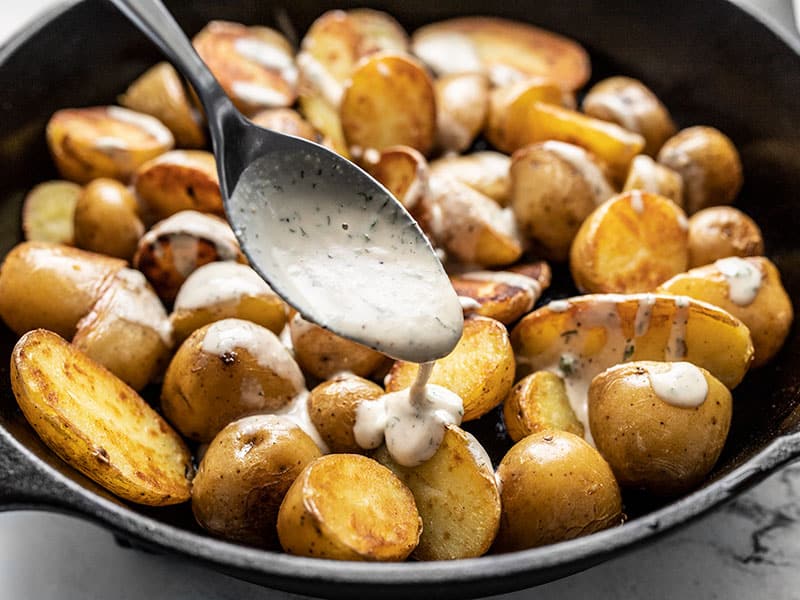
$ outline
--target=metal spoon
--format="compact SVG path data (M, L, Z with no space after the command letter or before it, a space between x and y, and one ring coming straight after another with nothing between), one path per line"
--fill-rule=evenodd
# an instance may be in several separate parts
M193 85L205 108L216 158L226 214L252 267L303 317L336 333L394 357L417 362L430 361L450 353L460 337L463 325L462 309L443 268L417 223L387 190L357 166L328 149L308 141L257 127L239 113L160 0L109 0L148 36Z

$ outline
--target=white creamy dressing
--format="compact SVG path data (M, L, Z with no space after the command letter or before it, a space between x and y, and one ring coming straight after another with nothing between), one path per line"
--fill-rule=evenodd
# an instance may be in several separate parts
M305 79L312 84L315 88L330 105L335 108L339 108L344 92L344 87L327 69L308 52L302 51L296 56L296 62Z
M671 405L683 408L696 408L703 404L708 394L708 384L701 370L696 366L687 362L674 362L653 366L644 366L651 383L653 390L658 398Z
M585 103L584 109L594 107L603 108L624 128L630 131L636 132L640 132L639 119L640 108L647 108L641 103L637 103L635 98L624 96L617 91L611 90L606 91L595 91L588 98L588 102Z
M570 307L571 303L567 300L555 300L548 303L547 308L553 312L559 313L566 312Z
M462 279L477 281L493 282L506 285L510 287L519 289L526 293L529 299L523 312L528 312L534 305L540 296L542 291L542 285L535 279L522 274L508 271L471 271L461 275Z
M238 300L243 297L268 296L274 296L274 293L265 281L252 269L246 265L229 261L217 261L202 266L191 273L181 287L176 298L174 306L175 310L190 310Z
M634 326L635 336L640 337L647 333L649 327L652 310L656 300L655 294L645 294L639 301Z
M458 296L458 298L463 310L468 311L472 311L477 310L481 308L481 304L474 299L470 297L466 296Z
M641 215L644 211L644 201L643 196L640 190L635 189L630 192L630 204L635 213Z
M635 188L648 192L661 194L661 187L659 183L659 176L657 164L652 158L646 155L638 155L632 160L631 170L639 180L639 184Z
M303 430L316 444L322 453L326 455L330 451L312 421L308 409L309 391L303 390L288 404L274 413L278 415L287 418Z
M577 145L551 140L541 144L542 148L554 154L566 162L576 170L589 185L594 194L596 203L600 204L613 196L615 192L602 170L587 151Z
M756 263L737 257L729 257L715 261L715 266L725 279L729 287L728 296L731 301L740 306L747 306L754 301L762 285L762 272Z
M130 149L130 144L125 140L121 138L112 136L101 136L94 139L93 142L94 147L102 151L107 151L126 150Z
M135 126L144 131L149 135L154 138L159 145L171 146L175 143L172 133L159 120L154 117L116 106L110 106L106 109L108 116L115 120Z
M455 32L437 32L420 36L413 44L413 53L429 66L437 76L458 73L476 72L480 73L484 72L483 64L472 41L468 36Z
M242 57L268 69L278 72L285 81L291 85L295 85L297 81L297 73L292 56L283 50L262 40L248 37L242 37L234 41L234 49Z
M494 87L505 87L521 81L527 79L529 75L511 66L502 63L498 63L490 66L488 70L488 76L491 82Z
M108 309L113 315L126 321L152 329L158 334L165 346L171 347L173 342L172 333L172 327L163 305L142 273L134 269L124 268L115 273L115 280L121 284L116 286L114 295L111 304Z
M231 89L233 93L238 99L251 104L267 108L275 108L288 106L291 102L291 98L279 91L263 85L250 82L240 81L234 81L231 85Z

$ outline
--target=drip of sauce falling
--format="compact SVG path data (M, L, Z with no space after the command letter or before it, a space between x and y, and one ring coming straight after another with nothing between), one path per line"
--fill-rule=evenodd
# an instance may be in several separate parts
M729 289L728 295L731 301L740 306L747 306L754 301L762 285L762 273L756 264L739 257L730 257L717 260L714 264L727 282Z
M673 362L665 365L661 364L654 366L643 366L650 380L653 390L658 398L671 405L682 408L696 408L703 404L708 394L708 384L701 370L696 366L687 362Z

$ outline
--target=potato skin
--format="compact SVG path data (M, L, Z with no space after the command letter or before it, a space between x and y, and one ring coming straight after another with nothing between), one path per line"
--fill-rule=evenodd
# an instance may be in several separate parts
M272 415L253 415L230 423L215 436L204 455L192 484L192 511L199 524L214 535L250 545L275 549L278 545L276 525L279 507L288 489L306 465L321 455L320 450L311 438L288 418Z
M77 202L74 217L75 245L87 250L127 260L131 259L136 251L139 240L144 233L145 228L138 214L136 199L127 187L115 180L106 178L92 180L84 189Z
M585 427L577 418L570 404L563 381L557 374L547 371L538 371L525 377L515 384L505 401L503 407L503 418L508 433L512 440L516 442L531 434L546 430L562 430L583 437Z
M722 383L705 370L700 369L708 385L708 393L704 403L695 408L684 408L671 405L659 398L653 389L646 369L666 371L670 364L643 361L622 364L608 369L594 378L589 390L589 418L592 434L599 451L608 462L621 486L639 489L651 494L665 496L680 494L695 488L712 469L722 450L729 430L732 411L732 400L730 392Z
M436 146L444 152L463 152L471 145L478 133L482 130L488 114L489 96L489 81L485 75L476 73L451 74L435 80L434 85L437 112L436 116Z
M405 559L418 544L422 528L422 523L411 492L390 470L371 459L355 454L331 454L317 459L306 466L287 492L279 511L277 528L280 542L284 550L290 554L339 560L376 561L400 561Z
M634 190L639 190L654 193L668 198L684 209L683 179L679 173L664 165L657 163L649 156L642 154L634 157L623 186L623 192Z
M757 224L742 211L730 206L716 206L697 211L689 220L688 244L689 248L689 267L691 268L709 264L721 258L732 256L759 256L764 254L764 243L761 231Z
M501 461L496 474L501 492L502 512L498 534L493 549L499 552L509 552L559 542L595 532L623 522L620 490L608 464L597 451L581 438L568 432L551 430L530 435L515 444Z

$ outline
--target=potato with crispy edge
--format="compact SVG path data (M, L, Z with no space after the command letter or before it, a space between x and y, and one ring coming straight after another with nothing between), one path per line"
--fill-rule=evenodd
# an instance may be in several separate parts
M633 160L623 187L623 191L640 190L660 195L670 199L683 209L684 206L683 180L680 174L666 166L658 163L646 155L638 155Z
M636 190L618 195L600 206L583 222L570 248L570 270L579 290L592 293L618 292L627 293L651 291L671 277L686 270L688 263L688 238L686 217L682 210L670 200L658 195Z
M166 62L162 62L153 66L135 80L118 99L120 105L135 111L153 116L163 123L172 133L179 148L201 148L205 146L206 140L201 113L194 107L181 78L172 65Z
M427 192L429 166L424 156L416 150L408 146L392 146L377 153L368 153L364 158L364 168L393 194L408 211L413 212L422 198Z
M563 379L556 374L548 371L538 371L525 377L515 384L505 401L503 407L503 419L509 436L515 442L529 435L547 430L562 430L583 437L584 427L572 409Z
M514 356L505 325L496 320L481 316L473 316L465 319L462 337L454 350L447 356L437 361L433 369L429 382L447 388L462 398L464 410L463 421L474 420L487 413L505 399L513 384L515 371ZM386 378L385 386L388 393L410 387L415 379L419 368L418 364L402 361L396 361Z
M451 74L437 79L434 83L437 113L436 122L437 126L436 147L443 152L464 152L473 142L484 126L488 115L489 99L489 80L483 75L474 73Z
M277 526L280 543L288 554L339 560L377 561L403 561L418 544L422 528L422 523L411 492L390 470L373 460L357 454L333 454L319 458L307 465L289 489L280 507Z
M512 159L503 154L491 151L481 151L460 156L456 155L445 156L431 162L430 167L431 176L449 176L463 183L494 200L501 206L509 205L511 184L509 171Z
M375 459L393 471L412 492L423 523L423 528L419 543L411 556L418 560L449 560L481 556L489 550L498 530L501 511L500 495L490 460L486 452L475 437L454 425L448 425L438 451L430 459L415 467L405 467L394 461L384 445L375 452Z
M274 548L278 546L276 527L279 507L288 489L303 469L322 454L316 444L304 431L288 418L266 414L246 417L230 423L214 437L203 457L192 485L192 511L199 524L216 536L259 547Z
M345 139L338 108L333 106L321 96L305 89L301 82L298 100L298 107L303 116L323 137L322 143L342 156L349 159L350 155L348 145Z
M549 284L549 270L539 274L547 277L542 279L511 271L475 271L462 273L451 277L451 283L459 296L471 299L478 305L464 308L465 315L477 314L493 318L506 325L514 322L531 310L543 291Z
M689 264L691 268L709 264L719 259L732 256L759 256L764 254L764 242L761 230L751 218L736 208L728 206L718 206L707 208L697 212L689 218L688 230Z
M502 511L499 530L493 549L499 552L511 552L571 539L621 524L623 520L620 489L608 464L596 450L581 438L569 432L550 430L527 436L513 446L500 463L496 474L501 492Z
M125 261L61 245L42 242L24 242L14 247L6 256L0 269L0 316L18 336L34 328L48 329L66 338L71 338L75 333L78 322L90 311L119 270L125 266Z
M384 394L383 388L368 380L348 372L343 372L315 387L310 393L308 400L308 412L312 423L331 452L363 453L363 449L357 444L353 430L358 409L361 403L376 400Z
M11 385L19 406L29 423L49 448L74 468L123 499L142 504L161 506L180 503L190 499L191 454L182 440L158 414L134 391L108 371L54 333L39 329L27 333L15 345L11 359Z
M80 183L86 183L98 177L110 177L126 182L141 164L171 149L174 145L173 135L163 124L154 117L116 106L102 106L59 110L49 120L46 130L47 143L57 168L64 178Z
M164 308L154 291L140 272L126 268L118 271L103 294L89 313L78 322L77 331L72 340L73 345L104 366L134 389L139 390L162 374L173 346L172 329Z
M74 243L74 218L75 208L82 191L82 187L76 183L60 180L54 180L41 183L33 187L24 198L22 209L22 229L25 240L32 241L37 241L70 245Z
M788 335L793 319L792 302L782 284L779 271L771 261L764 257L729 257L675 276L660 286L659 292L685 295L718 306L743 322L750 330L755 352L753 366L757 367L766 364L779 351ZM736 293L744 287L744 299L739 299ZM752 284L756 289L750 290Z
M618 365L601 373L594 378L589 389L589 420L593 437L599 451L609 463L619 484L623 487L639 489L653 495L668 496L684 493L699 485L712 469L722 451L730 426L732 411L732 394L720 381L704 369L683 363L641 361ZM652 382L655 376L660 383L664 378L683 393L676 394L679 400L688 399L695 386L701 393L705 387L705 396L699 405L684 406L669 398L662 398ZM691 386L674 378L680 369L683 380L689 380L685 371L694 372L705 384Z
M79 197L74 212L74 244L83 249L127 260L132 258L145 229L138 212L138 204L136 198L126 186L114 179L100 178L94 180L87 185Z
M251 118L252 122L260 126L271 130L306 139L318 143L323 141L322 135L307 121L296 111L290 108L276 108L262 110Z
M256 324L238 319L224 319L207 325L196 331L181 345L167 369L161 394L161 405L165 416L185 437L202 442L208 442L229 423L243 416L256 413L279 410L305 389L304 378L296 362L272 332Z

